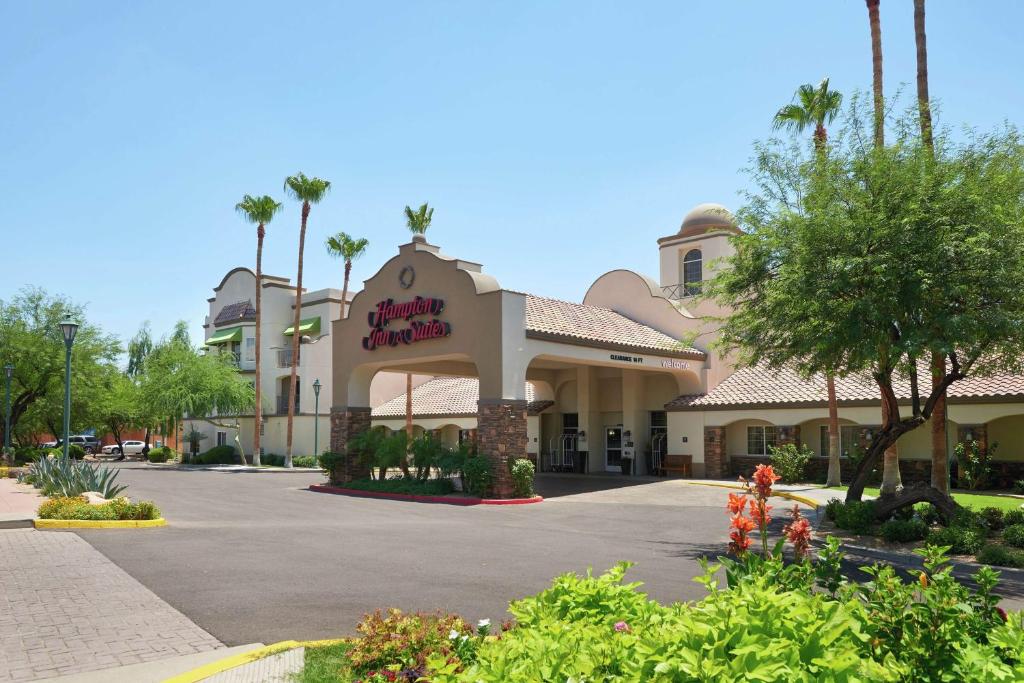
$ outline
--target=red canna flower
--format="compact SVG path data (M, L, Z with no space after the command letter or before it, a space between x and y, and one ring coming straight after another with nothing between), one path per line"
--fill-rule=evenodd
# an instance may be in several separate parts
M775 473L771 465L758 464L756 468L753 477L754 482L758 497L762 499L766 499L771 496L772 490L772 484L782 478Z
M808 556L812 529L809 522L806 518L802 517L798 506L794 505L790 513L792 522L784 528L784 533L788 541L793 545L795 556L798 560Z
M741 514L736 514L731 518L730 527L741 533L745 534L755 529L755 525L752 519L746 517Z
M750 507L750 516L754 523L763 531L767 525L771 520L769 513L772 508L773 507L765 503L758 504L752 503Z
M746 508L747 499L744 495L740 494L729 493L728 496L727 510L733 514L742 514Z
M733 553L737 555L741 555L747 551L751 543L751 539L745 535L745 533L738 531L734 531L730 533L731 541L729 545L729 552Z

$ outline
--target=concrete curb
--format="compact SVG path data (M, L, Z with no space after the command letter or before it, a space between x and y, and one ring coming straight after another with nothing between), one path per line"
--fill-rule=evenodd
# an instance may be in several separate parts
M212 676L249 663L277 654L300 647L320 647L343 642L347 639L335 639L331 640L303 641L287 640L272 644L243 653L230 656L167 679L162 683L196 683Z
M411 502L441 504L460 506L491 505L520 505L538 503L544 500L540 495L527 498L499 499L490 499L470 497L460 498L374 491L369 491L324 485L309 485L309 490L315 492L358 497L407 501Z
M772 495L804 504L815 509L825 506L819 501L786 491L773 489ZM696 486L702 486L724 488L738 490L746 490L743 486L736 484L732 484L703 482L683 481L684 484Z
M164 517L152 520L69 520L47 519L33 519L34 528L43 530L54 529L117 529L162 527L168 525Z

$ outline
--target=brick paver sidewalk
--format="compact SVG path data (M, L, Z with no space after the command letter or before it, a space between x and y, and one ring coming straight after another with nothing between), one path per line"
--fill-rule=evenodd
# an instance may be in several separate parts
M6 516L12 517L34 517L38 506L46 500L31 486L17 483L16 479L4 478L0 480L0 520Z
M185 617L75 534L16 529L0 531L0 681L25 681L145 662L224 647L219 641Z

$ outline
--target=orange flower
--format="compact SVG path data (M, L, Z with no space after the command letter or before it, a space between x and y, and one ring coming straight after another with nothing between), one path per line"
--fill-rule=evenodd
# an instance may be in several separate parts
M731 541L729 545L729 551L735 554L740 555L747 551L751 543L751 539L741 532L737 531L730 532Z
M926 589L928 585L928 576L923 571L919 576L919 582L922 588L922 589Z
M748 533L756 528L752 519L746 517L741 514L736 514L731 519L730 524L731 528L735 529L741 533Z
M772 506L765 504L767 503L757 504L752 503L750 507L750 516L755 524L760 528L764 528L772 520L768 513L772 510Z
M740 495L729 493L728 496L727 510L731 513L736 514L741 514L744 512L747 501L746 497L740 493Z
M756 468L753 477L758 496L764 499L770 497L772 490L772 484L782 478L775 473L771 465L758 464Z

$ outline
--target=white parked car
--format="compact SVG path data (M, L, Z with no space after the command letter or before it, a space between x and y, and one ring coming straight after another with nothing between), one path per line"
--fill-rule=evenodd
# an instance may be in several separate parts
M140 455L145 447L145 442L136 440L123 441L124 455ZM109 455L121 455L121 449L116 443L102 447L102 453Z

